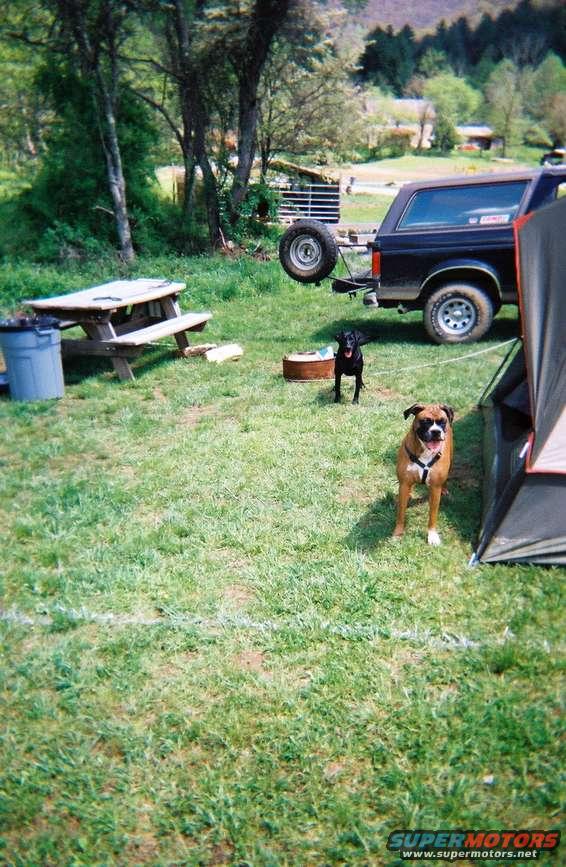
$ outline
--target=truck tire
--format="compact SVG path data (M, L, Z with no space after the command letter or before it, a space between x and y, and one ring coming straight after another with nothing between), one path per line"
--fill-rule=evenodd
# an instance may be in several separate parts
M435 343L448 344L474 342L483 337L492 324L494 314L492 301L483 290L471 284L451 283L437 288L426 301L423 314L426 331Z
M279 245L279 258L282 266L286 273L295 280L302 283L316 283L329 275L335 267L338 256L338 247L333 236L324 224L317 220L298 220L290 226L281 237Z

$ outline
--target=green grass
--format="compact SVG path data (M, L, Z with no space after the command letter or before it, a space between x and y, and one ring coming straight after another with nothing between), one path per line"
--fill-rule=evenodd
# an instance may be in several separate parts
M240 342L246 351L241 361L217 366L176 357L170 348L157 349L135 362L136 382L119 384L105 361L75 362L66 369L66 395L58 402L20 404L0 399L0 534L3 607L35 618L35 624L3 622L1 860L10 865L375 865L396 863L384 846L394 828L550 828L559 825L561 767L559 706L562 570L522 566L466 567L480 519L481 421L474 405L505 351L496 345L517 333L515 309L505 308L482 346L491 352L436 369L422 366L478 349L432 346L426 341L419 315L369 310L323 287L303 287L284 278L277 263L220 259L141 261L136 272L188 279L183 308L210 306L215 316L197 341ZM407 537L394 543L395 451L406 427L401 410L418 400L440 400L456 407L456 460L450 495L441 509L441 549L426 546L426 503L417 501L410 509ZM281 377L281 358L288 351L324 346L346 325L356 325L376 338L365 348L367 388L354 408L349 380L340 406L332 404L331 383L289 384ZM73 288L113 276L109 269L19 271L0 270L6 309L20 292ZM445 635L466 637L477 644L456 650ZM127 619L96 622L93 612Z
M402 181L415 180L430 177L448 177L459 174L505 171L527 165L537 166L543 150L535 148L521 147L509 153L506 160L502 161L498 152L469 152L455 151L448 155L443 156L433 153L410 153L403 156L362 163L355 163L341 169L343 178L351 174L359 182L370 179L373 174L376 179L390 178Z
M340 221L342 225L346 225L350 224L354 226L360 223L372 223L374 229L381 222L393 201L393 197L384 195L379 195L359 193L354 193L350 195L344 195L341 200Z

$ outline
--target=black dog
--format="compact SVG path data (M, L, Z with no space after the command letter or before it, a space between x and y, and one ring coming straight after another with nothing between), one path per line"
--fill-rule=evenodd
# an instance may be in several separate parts
M364 385L362 378L363 367L364 361L360 346L370 342L370 338L358 331L342 331L335 336L339 346L335 359L335 402L339 402L341 395L341 375L355 376L356 382L353 403L358 403L360 390Z

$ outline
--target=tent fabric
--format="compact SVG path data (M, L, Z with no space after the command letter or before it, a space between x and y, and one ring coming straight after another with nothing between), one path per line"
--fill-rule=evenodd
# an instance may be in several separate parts
M489 548L481 558L484 562L510 561L552 565L566 565L566 530L564 516L558 523L556 517L560 512L564 513L564 503L566 492L563 482L555 475L538 474L534 475L526 474L517 488L490 542Z
M564 472L564 453L566 446L566 407L564 407L558 419L547 440L539 449L535 463L531 465L530 472Z
M517 255L522 332L523 338L502 369L488 395L480 404L484 418L484 480L483 515L476 555L482 562L520 562L566 565L566 242L566 197L531 215L516 227Z
M518 231L518 245L519 283L521 291L521 307L528 380L534 417L533 421L535 434L533 450L529 462L529 470L537 471L537 458L553 432L566 404L566 199L562 198L553 204L536 212ZM566 440L562 440L562 449L557 448L555 471L566 473Z

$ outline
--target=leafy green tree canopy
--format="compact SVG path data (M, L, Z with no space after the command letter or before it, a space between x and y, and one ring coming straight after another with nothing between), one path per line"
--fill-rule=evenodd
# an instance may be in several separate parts
M486 90L487 118L494 131L503 140L503 156L505 156L509 147L519 144L527 127L521 86L522 82L521 70L509 59L505 59L498 64L488 79Z
M428 80L425 84L423 90L424 97L433 103L437 116L440 115L454 124L465 122L473 118L481 102L481 94L473 88L464 80L449 72L444 72Z
M98 117L89 84L64 61L54 57L40 70L36 80L38 90L52 107L57 117L45 139L45 152L40 169L30 189L23 196L24 206L39 234L46 232L45 255L65 246L78 254L101 243L114 244L115 230L102 143L98 130ZM137 241L142 247L145 240L143 229L156 205L152 188L151 152L156 142L156 134L147 109L124 85L119 96L118 135L127 158L124 163L124 173L127 186L130 213L138 228Z

